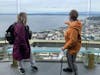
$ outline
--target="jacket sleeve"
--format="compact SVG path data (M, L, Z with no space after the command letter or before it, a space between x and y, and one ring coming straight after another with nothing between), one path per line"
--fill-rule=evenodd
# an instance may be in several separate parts
M64 49L69 49L73 47L73 45L74 47L78 37L78 32L74 29L70 32L69 39L66 43L65 41Z
M69 25L71 23L69 21L65 21L65 24Z
M30 40L32 36L32 32L29 27L28 25L24 28L26 28L28 39Z

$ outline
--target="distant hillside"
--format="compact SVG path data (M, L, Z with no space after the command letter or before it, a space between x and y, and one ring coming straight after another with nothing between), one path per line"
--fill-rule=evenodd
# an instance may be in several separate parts
M70 13L68 12L63 11L65 12L61 11L63 12L60 11L42 11L38 12L40 11L37 11L33 12L27 12L27 14L32 15L68 15ZM94 15L100 15L100 12L79 12L80 15L89 15L87 14ZM18 13L0 13L0 15L16 15Z

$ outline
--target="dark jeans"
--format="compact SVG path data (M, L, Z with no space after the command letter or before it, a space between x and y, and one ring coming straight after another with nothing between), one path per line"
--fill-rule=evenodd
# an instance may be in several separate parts
M76 72L77 71L77 67L75 63L76 63L76 54L72 55L67 52L66 55L68 64L68 68L72 69L73 72Z

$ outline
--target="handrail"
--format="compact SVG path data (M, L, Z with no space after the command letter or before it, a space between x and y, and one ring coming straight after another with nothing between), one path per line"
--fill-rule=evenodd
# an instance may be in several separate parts
M53 42L58 43L64 43L66 41L62 40L40 40L36 39L34 40L30 40L30 44L34 43L35 42L42 42L53 43ZM84 43L93 44L99 44L100 46L100 41L82 41L83 45ZM0 44L5 43L5 41L0 41ZM6 43L8 43L7 40Z
M40 40L36 39L38 40L35 39L34 40L30 40L30 44L34 46L39 45L37 46L42 46L53 47L51 46L55 47L54 46L58 47L61 46L59 47L63 46L65 41L63 40ZM88 48L86 47L91 47L100 48L100 41L82 41L82 46ZM7 40L6 42L4 41L0 41L0 46L5 46L3 45L8 44Z

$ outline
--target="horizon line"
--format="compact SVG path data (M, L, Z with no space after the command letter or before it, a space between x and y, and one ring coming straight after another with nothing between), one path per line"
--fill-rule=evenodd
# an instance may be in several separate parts
M30 12L27 12L28 15L68 15L70 13L68 12L32 12L34 13ZM0 13L0 15L17 15L19 13ZM89 14L89 13L89 12L79 12L80 15L85 15ZM96 11L94 11L90 12L91 15L92 14L100 14L100 11L96 12L98 11L94 12Z

